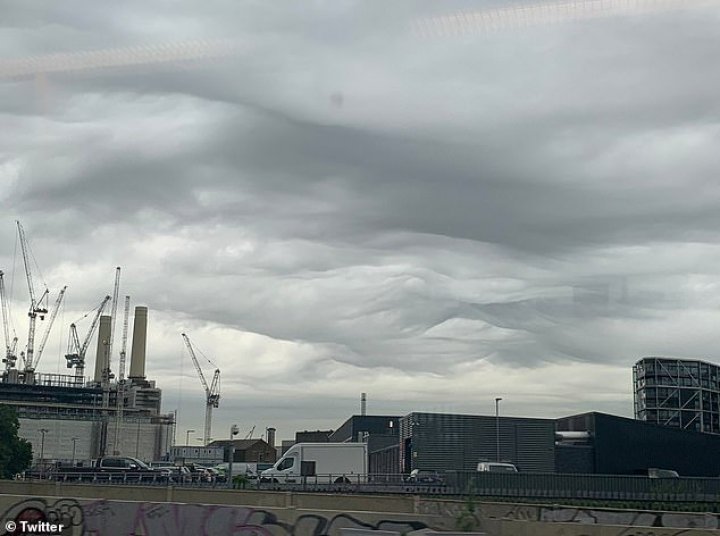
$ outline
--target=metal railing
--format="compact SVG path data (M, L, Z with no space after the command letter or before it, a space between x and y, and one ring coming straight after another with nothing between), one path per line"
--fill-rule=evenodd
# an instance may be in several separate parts
M549 500L589 500L659 502L720 502L720 478L651 478L644 476L537 473L503 473L452 471L440 473L428 478L413 479L404 474L331 474L286 478L263 479L245 475L236 475L233 479L233 488L284 491L340 491L350 493L396 493L430 495L472 495L483 497ZM27 471L25 479L42 479L72 483L154 485L185 487L228 487L224 479L203 480L183 478L152 472Z

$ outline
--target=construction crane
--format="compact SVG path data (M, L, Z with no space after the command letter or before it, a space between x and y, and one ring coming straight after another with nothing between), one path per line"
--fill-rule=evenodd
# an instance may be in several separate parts
M116 397L115 436L114 455L120 455L119 444L119 437L120 429L122 425L124 408L125 384L125 372L128 326L129 322L130 296L125 296L124 309L122 338L118 372L117 393Z
M85 355L93 335L98 325L101 316L104 309L111 297L107 295L96 310L92 323L84 340L81 345L78 334L76 324L72 323L70 326L70 333L68 343L68 351L65 357L67 361L67 368L75 368L76 383L82 384L84 379Z
M203 387L206 395L206 409L203 440L203 445L207 445L210 441L211 433L212 409L218 408L220 399L219 388L220 370L215 368L211 384L208 385L196 356L192 345L187 335L183 333L182 336L186 345ZM210 360L206 358L210 364L214 366Z
M51 311L47 326L42 338L34 359L34 363L32 363L32 370L36 369L40 360L55 320L63 300L67 286L64 286L61 290Z
M103 407L107 409L109 402L109 383L112 377L110 362L112 355L113 344L115 333L115 329L118 303L121 267L117 267L115 277L114 287L111 306L111 322L109 340L106 349L106 357L102 373L103 399Z
M26 276L30 300L30 304L28 315L30 319L29 324L28 340L26 351L23 357L26 376L26 382L32 378L34 353L34 343L37 316L42 320L49 310L42 304L46 302L49 292L46 287L38 300L36 297L30 263L30 254L24 229L19 221L16 220L22 252Z
M5 356L2 361L5 365L6 372L15 366L17 358L16 351L18 339L13 329L13 339L10 338L10 319L9 306L5 290L4 277L4 272L0 269L0 308L2 311L2 317L5 345Z
M250 431L245 438L246 440L248 439L252 439L253 434L257 426L253 425Z

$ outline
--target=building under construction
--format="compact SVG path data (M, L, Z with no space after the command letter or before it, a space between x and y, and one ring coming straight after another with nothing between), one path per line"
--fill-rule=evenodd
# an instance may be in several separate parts
M56 461L67 463L84 463L93 458L116 454L134 456L147 461L165 459L170 452L174 434L174 415L161 413L161 390L145 376L148 308L140 306L135 308L129 374L126 381L122 372L116 381L110 373L109 354L109 342L111 338L111 317L98 315L99 324L94 374L91 380L86 380L82 374L68 375L33 373L27 378L24 371L6 366L0 385L0 404L12 405L17 410L20 422L19 435L32 443L35 462ZM84 371L84 353L81 367L75 371ZM130 305L126 298L126 311Z

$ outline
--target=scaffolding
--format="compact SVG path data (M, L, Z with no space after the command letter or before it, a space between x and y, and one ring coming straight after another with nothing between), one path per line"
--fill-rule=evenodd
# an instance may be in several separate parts
M634 414L636 419L644 421L682 429L714 434L720 434L720 367L704 361L658 357L647 357L638 361L633 367Z

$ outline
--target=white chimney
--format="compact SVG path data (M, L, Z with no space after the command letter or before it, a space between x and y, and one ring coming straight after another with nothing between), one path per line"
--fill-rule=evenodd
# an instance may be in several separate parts
M131 353L131 359L129 377L132 380L141 380L145 379L146 350L147 336L147 331L148 309L146 306L136 306L133 326L133 335Z
M100 383L102 380L102 374L104 369L109 368L109 364L107 362L109 356L107 355L111 328L111 317L104 315L100 317L96 350L96 357L94 373L94 382Z

